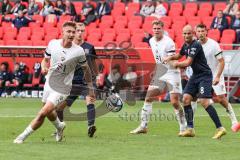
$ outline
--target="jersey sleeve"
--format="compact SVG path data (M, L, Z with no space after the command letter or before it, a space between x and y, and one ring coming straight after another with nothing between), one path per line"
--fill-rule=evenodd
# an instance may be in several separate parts
M52 41L50 41L47 47L44 52L44 57L46 58L50 58L51 56L51 51Z
M86 59L86 55L83 49L81 48L79 52L81 52L79 58L79 62L78 62L81 66L81 64L85 64L87 61Z
M214 56L218 59L219 59L223 58L222 51L222 50L217 42L215 44L214 50L215 48L215 55Z
M185 51L183 50L185 50L184 47L185 49L184 45L183 45L179 53L180 53L180 55L184 56L185 55Z
M189 51L188 52L188 56L192 58L193 60L195 58L198 53L202 50L203 52L202 46L200 44L196 43L191 46Z
M168 56L174 55L176 51L175 44L170 38L168 45L167 43L166 52Z

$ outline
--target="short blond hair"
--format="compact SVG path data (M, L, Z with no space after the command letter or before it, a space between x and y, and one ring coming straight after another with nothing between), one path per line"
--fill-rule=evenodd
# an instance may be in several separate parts
M64 23L62 27L64 28L68 26L72 27L76 29L76 23L72 21L68 21Z
M160 20L155 20L152 22L152 26L155 25L161 25L159 26L164 27L164 23Z

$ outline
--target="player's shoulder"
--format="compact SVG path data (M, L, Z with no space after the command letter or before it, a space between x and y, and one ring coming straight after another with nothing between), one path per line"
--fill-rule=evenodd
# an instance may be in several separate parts
M208 38L207 43L211 45L212 46L218 46L219 45L218 42L210 38Z
M53 39L49 41L48 46L59 44L61 43L61 39Z
M154 37L151 37L149 41L150 44L156 42L154 39Z
M193 40L191 47L192 48L202 48L202 47L201 43L197 40Z
M84 49L80 46L74 43L72 43L72 49L78 53L84 53Z
M174 42L171 37L167 36L168 35L163 35L164 40L168 43L174 43Z
M94 46L90 43L86 41L81 45L88 47L86 48L94 48Z

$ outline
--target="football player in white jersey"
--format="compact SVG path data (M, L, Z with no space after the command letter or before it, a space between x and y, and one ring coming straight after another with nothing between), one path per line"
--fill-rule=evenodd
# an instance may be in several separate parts
M213 85L212 87L216 95L219 102L226 110L231 120L232 124L232 128L231 128L233 132L237 132L240 128L240 124L237 119L235 115L234 111L231 105L228 101L226 97L225 98L226 91L223 73L225 63L223 58L222 51L219 45L216 41L212 39L207 37L207 29L205 25L203 24L198 24L196 28L196 34L203 48L207 62L213 74Z
M57 117L55 109L57 105L64 101L70 93L72 86L72 80L75 69L79 64L85 71L85 78L88 83L90 88L92 88L91 72L86 62L86 57L83 49L79 46L73 43L72 42L75 36L76 24L73 22L65 22L62 29L63 31L62 35L62 39L54 40L56 39L50 41L45 51L45 56L41 63L42 71L46 76L46 81L44 87L44 91L42 100L43 106L35 118L30 124L14 141L14 143L20 144L32 133L39 128L43 123L46 116L50 120L57 130L56 141L62 141L63 131L65 127L65 122L60 122ZM92 89L90 89L88 94L92 95L94 94Z
M174 108L178 122L179 122L180 130L179 134L183 132L186 128L186 122L184 113L182 108L180 104L180 96L182 93L180 70L173 67L167 64L163 64L163 63L162 59L167 56L175 54L175 44L171 38L170 37L163 34L164 33L163 26L164 28L164 23L158 20L154 21L153 21L152 25L153 33L153 37L149 40L150 44L156 64L162 64L167 68L167 72L162 76L160 77L156 74L156 72L154 76L158 76L159 77L153 77L160 83L157 85L150 84L148 88L147 95L146 94L144 105L142 109L141 116L141 122L140 126L130 132L132 134L148 133L147 132L147 127L152 109L152 103L155 97L160 95L164 91L167 89L170 91L170 101ZM165 85L164 89L160 86L164 86Z

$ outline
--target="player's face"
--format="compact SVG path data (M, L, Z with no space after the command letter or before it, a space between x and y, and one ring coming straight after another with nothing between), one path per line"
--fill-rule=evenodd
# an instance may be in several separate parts
M76 31L74 27L70 26L67 26L63 28L63 38L65 41L72 42L74 38L75 34Z
M184 31L183 29L183 34L184 40L185 42L190 43L193 39L193 31L189 29L185 29Z
M83 26L77 26L76 31L75 37L76 39L80 39L80 40L84 39L85 29L85 27Z
M207 32L206 28L197 28L196 30L196 34L197 38L201 41L205 41L205 40L207 36Z
M159 38L161 38L163 35L163 27L160 25L153 25L153 29L152 27L154 37Z

